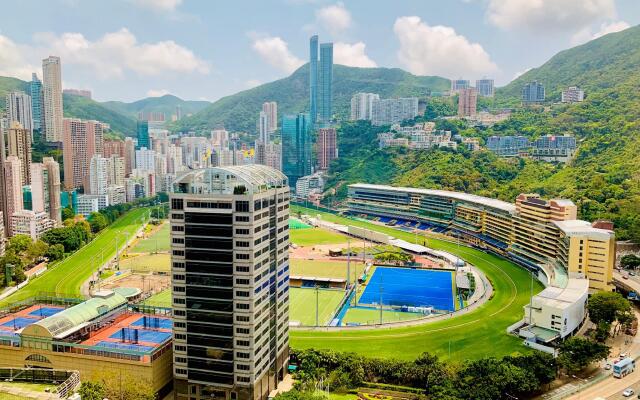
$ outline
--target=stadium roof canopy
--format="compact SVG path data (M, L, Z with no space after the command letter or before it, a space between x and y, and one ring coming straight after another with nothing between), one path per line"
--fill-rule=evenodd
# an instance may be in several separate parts
M268 166L256 164L250 165L230 166L207 168L187 172L176 179L173 184L173 192L178 193L201 194L235 194L239 187L244 186L246 193L251 194L259 193L275 187L284 187L288 186L288 181L286 176L282 172Z

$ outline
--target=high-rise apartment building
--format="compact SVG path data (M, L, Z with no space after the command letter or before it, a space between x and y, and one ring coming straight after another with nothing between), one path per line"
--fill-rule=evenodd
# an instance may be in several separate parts
M6 158L6 143L5 138L6 122L6 118L0 118L0 212L3 216L0 220L0 225L2 225L5 235L8 235L10 230L10 216L7 211L7 196L5 182L5 176L4 169Z
M310 94L310 112L311 124L314 126L317 118L318 84L318 36L315 35L310 38L309 74Z
M259 114L258 129L259 127L258 137L258 141L262 143L267 143L270 141L270 137L269 122L268 117L266 112L262 111Z
M108 162L108 184L113 185L124 186L125 182L125 158L121 157L116 154L112 154L111 156L107 158Z
M476 115L477 99L477 92L476 88L468 88L459 90L458 109L458 117L473 117Z
M24 129L19 122L13 122L8 130L8 155L17 157L20 162L21 177L23 186L30 184L30 167L32 162L31 131Z
M4 224L2 222L4 219L3 211L0 211L0 257L4 256L5 252L5 239L6 237Z
M60 178L60 164L50 157L43 157L42 163L48 175L48 194L49 198L48 205L48 211L50 219L54 221L56 225L60 226L62 222L61 213L61 201Z
M562 91L561 98L562 103L571 103L580 102L584 101L584 91L577 87L573 86Z
M12 223L12 235L18 235L18 234L31 236L32 240L37 240L46 232L54 227L54 221L51 220L46 212L38 212L30 210L19 210L13 214L11 219Z
M289 240L288 223L290 190L286 177L280 172L262 165L243 165L196 170L184 175L175 182L170 198L171 210L172 264L172 290L174 329L174 371L176 400L201 400L214 398L244 400L267 399L269 394L285 376L289 356L288 335L289 271L288 252Z
M328 170L331 162L338 157L337 140L336 128L321 128L318 130L317 145L317 152L318 168L321 170Z
M30 83L30 90L31 102L33 125L33 130L39 133L43 132L42 131L42 126L44 125L43 104L42 82L41 82L36 73L32 73L32 80Z
M545 98L545 87L540 82L534 81L525 85L522 90L522 102L525 103L532 103L532 104L544 102Z
M31 184L30 183L31 191L31 207L30 209L36 212L40 212L49 211L49 195L48 172L41 163L33 163L30 168Z
M267 121L267 125L269 133L274 133L277 129L277 117L278 119L277 103L272 101L273 102L264 102L262 107L262 111L266 114Z
M103 124L97 121L88 121L77 119L65 118L64 123L63 154L65 186L66 189L73 189L85 186L87 173L89 172L90 162L94 155L99 154L101 155L103 151Z
M373 102L380 99L379 95L374 93L357 93L352 96L351 102L351 115L350 120L354 121L357 120L371 120L373 111Z
M462 89L466 89L470 87L470 82L469 80L461 79L454 79L456 80L451 80L451 95L457 94Z
M88 190L88 194L97 195L106 195L109 184L109 159L105 158L98 154L96 154L90 159L90 164L88 180L89 180Z
M32 100L30 96L23 92L19 91L15 91L7 93L6 98L6 107L5 109L9 125L10 126L17 122L25 129L29 132L30 136L32 136L33 127L32 106Z
M8 156L4 162L5 200L6 207L4 211L9 222L8 236L12 236L13 232L11 226L11 217L18 211L24 209L22 188L21 165L20 160L15 156Z
M289 180L289 184L295 187L295 183L298 178L311 174L312 158L311 145L312 147L311 132L312 128L310 118L308 114L299 114L297 115L285 115L282 120L281 128L282 136L282 170Z
M45 137L48 142L61 142L63 137L63 110L62 89L61 66L60 58L55 56L51 56L43 60L43 104L44 120L45 124L44 129Z
M136 149L140 149L144 147L144 148L151 149L151 146L149 134L149 125L148 121L144 120L137 120L137 140Z
M139 170L155 171L156 161L155 162L156 156L156 152L152 150L146 148L142 148L135 151L136 155L136 163L135 168Z
M215 129L211 131L211 145L217 148L229 148L229 133L226 129L222 128L223 129Z
M405 120L414 119L418 114L418 97L413 97L411 98L381 99L380 100L374 99L372 103L372 124L378 126L399 123Z
M322 126L326 126L332 119L332 97L333 93L332 89L333 67L333 43L322 43L320 46L320 52L318 84L318 120Z
M128 176L131 174L132 169L134 169L136 161L135 158L135 144L132 138L127 137L124 144L125 148L124 156L125 160L125 175Z
M112 155L116 155L120 157L125 157L125 141L117 139L110 139L108 140L104 140L103 145L103 151L102 155L106 158L110 158Z
M476 80L476 89L479 96L484 97L494 97L495 92L494 85L494 79L483 78L483 79Z

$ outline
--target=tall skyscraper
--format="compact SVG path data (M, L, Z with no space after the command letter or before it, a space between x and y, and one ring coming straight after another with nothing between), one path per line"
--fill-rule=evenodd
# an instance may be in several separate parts
M494 97L495 92L494 87L494 79L483 78L483 79L476 80L476 89L479 96L486 97Z
M466 89L470 87L470 83L469 80L461 79L456 79L451 81L451 95L457 94L462 89Z
M337 134L335 128L321 128L318 130L317 147L318 168L321 170L328 170L331 162L338 157L337 144Z
M44 119L45 123L44 130L46 141L51 142L58 142L62 141L64 128L63 123L63 110L62 89L61 66L60 58L55 56L51 56L43 60L43 103Z
M29 132L30 136L32 136L33 127L32 108L32 98L24 92L18 91L6 93L6 112L9 126L16 122Z
M317 119L321 126L326 126L331 121L332 115L332 95L333 59L333 43L322 43L320 46L320 57L318 83L318 115Z
M128 137L125 140L125 151L124 155L125 161L125 176L130 176L131 172L135 167L136 160L135 159L135 144L132 138Z
M268 114L264 111L259 112L259 118L258 125L259 131L258 140L262 143L268 143L270 140L270 136L269 123Z
M103 150L103 123L96 121L87 121L78 119L64 118L64 131L63 154L65 185L66 190L84 187L87 182L85 178L88 174L92 157L97 154L102 154ZM88 187L84 188L88 191Z
M41 163L33 163L30 168L31 182L30 186L31 188L31 210L35 212L44 212L48 207L49 199L48 172ZM46 202L48 206L44 206Z
M151 149L151 146L149 134L149 125L148 121L144 120L137 120L137 142L136 149L140 149L144 147L144 148Z
M312 128L310 118L308 114L299 114L297 115L285 115L282 120L281 128L282 136L282 158L283 172L287 177L291 186L294 187L298 178L311 174L312 156L311 148L312 142L310 133Z
M109 184L109 159L105 158L98 154L96 154L91 158L88 178L89 182L88 193L94 195L106 195Z
M24 209L22 188L21 165L20 160L15 156L8 156L4 163L5 192L6 200L6 207L5 211L9 222L8 236L12 236L11 219L14 213Z
M125 169L126 167L125 158L120 156L116 154L112 154L111 156L107 158L108 160L108 184L112 185L125 186Z
M32 80L30 83L30 91L32 112L33 126L33 130L41 134L42 132L42 126L44 125L43 116L43 102L42 83L35 72L32 75Z
M314 34L310 39L309 77L310 89L310 112L311 124L315 125L317 117L318 86L318 36Z
M42 163L47 172L48 176L49 209L48 210L50 219L54 221L58 226L62 224L61 211L60 179L60 164L50 157L43 157Z
M0 212L2 212L2 218L0 221L4 228L3 229L7 236L10 229L10 216L7 211L7 199L5 181L5 173L1 170L0 171ZM4 169L6 158L6 151L5 132L8 127L6 125L6 118L0 118L0 169L3 169Z
M476 115L477 101L477 92L476 88L468 88L459 90L458 109L458 117L472 117Z
M351 115L350 120L354 121L357 120L371 120L373 112L373 102L380 99L379 95L374 93L357 93L352 96L351 102Z
M111 139L109 140L104 140L103 147L103 151L102 155L106 158L112 157L110 156L115 155L121 157L125 157L125 141L117 139Z
M264 102L262 107L262 111L266 114L268 131L270 133L274 133L277 129L277 120L278 116L277 107L277 103L272 101L273 102Z
M539 103L545 101L545 90L544 85L536 81L534 81L525 85L522 90L522 103Z
M289 357L288 330L289 319L288 266L289 229L288 224L290 190L286 177L281 172L262 165L243 165L196 170L184 175L175 182L170 198L171 210L173 323L174 329L174 387L178 398L201 400L215 398L243 400L265 399L284 377Z
M23 128L19 122L13 122L8 130L8 155L17 157L20 162L21 177L23 186L30 184L30 168L32 161L31 132L28 130Z
M152 150L145 148L141 148L143 149L136 150L136 157L135 155L136 161L135 168L139 170L151 171L155 171L155 166L156 152Z

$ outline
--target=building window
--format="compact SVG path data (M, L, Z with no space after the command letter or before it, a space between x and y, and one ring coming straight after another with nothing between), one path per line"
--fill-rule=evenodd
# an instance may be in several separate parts
M249 353L241 352L236 352L236 356L239 358L248 359L250 357Z
M174 256L184 256L184 251L182 250L173 250L173 252L172 252Z
M247 260L251 257L250 256L249 254L244 254L240 253L235 255L235 258L241 260Z
M175 339L180 340L186 340L186 335L184 334L175 333L174 335Z
M247 201L236 201L235 204L235 211L238 212L249 212L249 202Z
M235 221L238 222L248 222L250 221L250 217L248 216L235 216Z
M248 235L250 233L249 229L236 229L236 234L243 235Z
M177 210L183 210L184 206L183 203L183 199L172 199L171 203L172 209Z
M236 303L236 309L241 309L248 310L249 308L249 304L243 303Z
M236 291L236 296L241 297L249 297L249 292L247 291Z
M172 231L175 232L184 232L184 226L179 225L175 225L173 226L172 227Z
M249 247L249 242L247 241L236 241L236 247Z
M173 238L172 240L173 244L184 244L184 238Z

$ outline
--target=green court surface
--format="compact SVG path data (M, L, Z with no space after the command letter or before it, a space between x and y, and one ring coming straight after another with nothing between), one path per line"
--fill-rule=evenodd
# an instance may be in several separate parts
M309 228L307 229L293 229L289 231L291 242L297 245L302 246L324 245L333 244L343 244L346 249L347 237L341 234L328 230L320 228Z
M140 239L130 251L134 253L166 252L170 250L170 225L168 221L162 224L159 230L149 237L148 238Z
M305 223L298 219L290 217L289 222L289 228L290 230L311 228L311 225L309 225Z
M318 260L290 259L290 275L293 276L316 277L321 278L337 278L346 279L347 273L347 261ZM357 277L361 276L364 270L364 264L361 262L352 261L350 264L351 280L352 282Z
M157 254L151 254L135 255L125 258L121 258L120 263L120 269L125 270L130 269L134 272L149 272L153 271L162 272L170 272L171 258L170 254L162 253Z
M328 324L337 311L338 306L345 295L345 291L335 290L316 290L312 288L290 288L290 303L289 318L291 322L297 322L304 326L316 326L316 301L318 304L318 317L319 325L323 326Z
M346 313L342 321L342 325L346 325L350 323L357 324L366 324L368 325L380 323L380 311L374 309L350 308ZM424 316L424 314L395 311L391 311L383 310L382 315L382 322L384 323L402 321L418 319Z
M96 271L102 261L106 261L116 256L116 236L117 238L118 246L122 246L125 242L134 236L143 223L142 219L148 214L148 208L139 208L127 213L101 232L89 243L68 257L40 276L29 282L26 286L7 298L0 301L0 306L4 306L33 296L41 292L50 294L65 295L80 295L80 286L90 278L92 273Z
M167 289L155 294L144 301L143 304L151 306L162 307L171 307L171 289Z
M522 340L506 333L507 327L523 318L523 306L529 302L530 276L529 272L502 258L482 251L454 243L427 237L427 246L435 249L447 251L470 262L487 275L494 287L494 295L487 303L467 314L418 326L378 330L345 330L336 332L302 331L291 330L290 335L290 342L293 349L313 348L355 352L369 356L404 359L414 359L425 351L435 354L444 359L461 360L492 356L498 357L514 353L528 353L530 349L522 345ZM308 209L292 206L292 212L301 211L308 214L321 214L323 219L332 222L364 227L381 232L412 242L416 238L414 234L360 220L352 219ZM543 288L541 283L534 281L534 292L539 292Z

